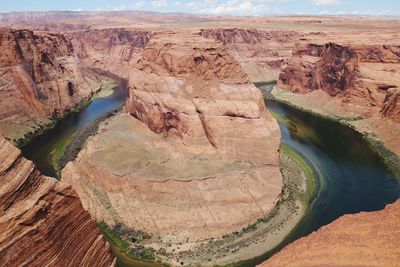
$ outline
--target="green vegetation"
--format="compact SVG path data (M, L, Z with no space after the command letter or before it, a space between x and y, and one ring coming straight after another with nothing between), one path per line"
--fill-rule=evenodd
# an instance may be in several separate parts
M150 239L153 237L151 235L139 230L133 230L122 224L116 224L111 228L104 222L100 222L98 225L103 233L123 252L128 256L134 259L145 261L156 261L156 256L155 251L151 248L147 248L139 244L141 241Z
M61 163L61 160L65 152L65 150L69 143L74 139L75 135L76 134L72 133L65 136L59 141L53 149L50 156L51 156L51 163L54 169L57 173L58 175L60 172L62 167L60 163Z
M297 198L301 200L305 203L308 204L316 194L318 187L318 181L316 176L312 168L309 163L305 160L303 156L302 156L294 150L285 144L282 144L281 149L281 153L289 157L293 160L299 165L306 176L307 178L307 188L303 195L298 193L300 192L292 192Z
M385 164L388 168L396 177L399 182L400 182L400 157L393 152L386 148L384 144L381 141L374 138L373 135L367 133L363 135L363 137L368 143L375 152L379 154L379 155L383 160Z
M260 82L254 83L262 92L265 99L273 100L279 103L282 103L300 110L306 112L313 114L315 116L325 119L337 122L349 127L362 134L364 139L370 146L383 160L386 166L396 177L400 182L400 157L396 154L387 148L382 141L378 140L370 133L365 133L358 131L356 127L352 123L352 122L365 119L365 116L343 117L335 115L327 115L318 113L314 111L294 104L288 101L276 98L275 96L271 94L274 85L273 81L268 81L266 82ZM287 120L280 118L271 112L274 118L278 121L286 124Z
M93 101L99 98L103 98L109 96L113 93L114 89L118 84L118 83L112 81L112 82L102 84L99 90L94 94L90 100L91 101Z
M275 120L289 127L290 125L290 120L278 113L273 111L269 111L273 118L275 118Z
M57 116L53 118L46 124L40 125L37 127L26 133L20 138L12 140L8 140L13 143L19 148L23 147L30 142L36 137L43 134L56 126L58 122L65 118L70 114L79 112L86 107L93 101L98 98L102 97L106 97L111 91L111 94L117 83L115 82L107 82L109 83L104 83L96 93L85 98L80 102L75 104L74 106L67 110L65 112L62 116ZM101 91L104 89L107 93L102 94Z

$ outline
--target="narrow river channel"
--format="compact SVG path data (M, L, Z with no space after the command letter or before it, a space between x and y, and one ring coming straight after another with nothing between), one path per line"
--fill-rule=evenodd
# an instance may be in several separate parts
M266 100L267 108L281 118L280 126L282 134L282 142L298 152L310 163L318 175L320 185L318 193L309 206L306 214L297 226L278 247L257 258L238 264L242 266L253 266L263 261L286 245L303 236L307 235L343 215L365 211L373 211L383 209L386 204L394 202L400 195L400 186L395 177L387 168L381 159L358 132L339 123L319 117L272 100ZM115 89L113 94L107 97L94 100L80 112L71 114L57 124L55 128L36 138L22 149L24 156L33 161L44 174L54 177L56 173L51 163L51 154L58 143L62 142L72 134L92 121L121 106L125 98L126 84L123 83ZM114 248L120 266L156 266L148 263L143 264L125 257Z

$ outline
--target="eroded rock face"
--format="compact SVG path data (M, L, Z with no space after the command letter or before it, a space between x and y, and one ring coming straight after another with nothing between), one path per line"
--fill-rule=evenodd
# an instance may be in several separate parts
M400 123L400 88L395 88L387 90L387 91L383 105L381 110L381 114L386 117L393 119L395 121Z
M84 206L98 220L103 220L109 224L122 223L131 228L144 230L160 237L163 242L184 243L216 237L239 230L269 213L273 208L281 192L282 182L278 160L280 137L278 125L265 110L263 99L260 91L252 85L240 66L219 42L211 42L196 34L167 32L153 36L129 79L129 92L125 107L128 114L121 114L102 124L97 135L90 140L74 162L67 165L62 174L74 187L83 201Z
M49 265L58 266L110 266L115 264L109 245L106 243L88 212L83 209L80 201L74 190L69 186L52 178L46 177L36 170L33 163L23 158L19 150L2 138L0 138L0 238L0 266L18 266L22 265L37 266Z
M127 78L133 63L135 63L140 56L143 49L147 44L151 36L151 32L147 31L120 29L100 29L98 30L89 30L72 32L68 33L76 53L79 58L86 66L109 71L122 77Z
M297 46L293 54L294 57L303 55L307 56L321 58L316 61L309 61L301 62L299 66L297 65L298 61L292 65L293 61L290 61L288 65L280 75L281 84L288 84L292 91L301 92L307 92L311 90L323 89L333 96L353 86L354 86L354 81L358 71L357 66L357 56L355 51L348 47L344 47L333 43L329 43L324 46L318 45L306 45L306 47ZM292 79L292 73L296 72L296 77ZM301 66L300 70L296 68Z
M49 122L49 120L63 115L74 106L88 96L101 85L97 74L81 67L74 53L71 43L62 34L38 33L27 30L12 30L2 28L0 32L0 44L2 48L0 52L0 96L2 104L0 108L0 133L11 139L21 137L28 131L38 126Z
M279 142L276 138L268 141L270 130L277 131L273 121L265 111L264 101L260 91L250 83L248 77L237 62L219 42L211 42L195 35L171 33L156 35L146 48L135 70L130 77L128 97L126 101L125 110L146 124L152 131L180 138L184 145L215 150L222 156L233 157L243 159L253 154L252 158L256 159L259 151L268 150ZM277 164L277 156L275 152L270 163ZM232 149L237 150L233 154Z
M201 36L222 42L249 75L252 81L260 81L277 80L281 68L285 63L287 59L291 56L291 51L295 44L303 34L295 31L267 31L252 29L226 28L212 28L208 29L203 29L199 32Z
M398 265L400 258L400 231L398 227L398 219L400 216L400 200L392 204L388 205L384 210L372 212L364 212L352 215L346 215L313 233L294 242L286 247L260 266L358 266L394 266Z
M296 93L307 93L317 90L322 90L333 96L337 96L347 103L361 105L372 108L376 106L381 107L383 103L387 89L400 86L400 77L392 74L400 72L400 62L399 47L394 45L341 45L333 43L320 44L312 43L300 43L296 47L286 67L284 67L279 77L278 87L284 88Z

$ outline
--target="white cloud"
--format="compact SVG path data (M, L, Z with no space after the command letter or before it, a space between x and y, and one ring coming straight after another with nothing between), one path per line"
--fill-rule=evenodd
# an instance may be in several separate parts
M326 6L337 5L341 5L343 4L342 0L309 0L314 4L320 6Z
M260 15L265 13L270 9L259 0L254 1L252 0L228 0L222 3L211 5L205 6L203 9L199 10L199 13L205 13L219 15L227 15L225 14L234 15L244 16L253 15Z
M76 9L73 9L73 11L84 11L85 8L84 7L80 7Z
M94 10L96 11L115 11L132 10L136 10L141 9L146 6L144 1L137 1L133 3L128 5L107 6L103 7L99 7Z
M185 7L190 8L194 8L198 6L198 3L193 1L191 2L189 2L185 4Z
M145 2L143 1L138 1L132 5L134 6L132 7L139 9L143 8L145 6Z
M161 8L167 6L167 1L165 0L157 0L155 1L151 1L151 6L152 6L156 8Z

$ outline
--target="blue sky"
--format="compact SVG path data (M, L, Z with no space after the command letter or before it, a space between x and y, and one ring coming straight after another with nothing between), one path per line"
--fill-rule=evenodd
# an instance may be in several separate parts
M327 14L334 15L339 14L400 16L400 0L381 0L377 1L353 0L152 0L148 1L138 0L73 0L64 1L48 0L0 0L0 12L21 11L38 11L61 10L90 11L119 10L139 10L169 12L181 12L224 15L253 15L276 14Z

